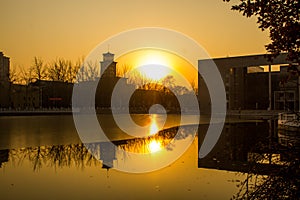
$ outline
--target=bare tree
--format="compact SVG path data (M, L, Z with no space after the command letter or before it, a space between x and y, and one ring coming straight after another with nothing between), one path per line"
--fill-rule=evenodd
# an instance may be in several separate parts
M148 90L163 91L164 91L164 88L166 88L157 81L152 81L154 82L150 82L143 85L139 87L139 89Z
M88 61L86 65L85 76L87 80L92 80L92 81L96 79L99 75L99 68L96 62L92 63L92 61L89 62Z
M14 83L19 83L20 81L20 76L18 72L17 73L17 68L15 66L11 66L13 67L10 67L9 75L9 79L11 83L16 84Z
M30 83L34 80L33 72L31 68L26 69L23 67L19 67L20 71L19 78L20 76L20 83L26 85L28 85Z
M168 93L172 91L173 91L174 94L181 95L190 93L191 91L187 88L185 86L177 85L176 82L175 78L171 75L166 76L162 81L162 83L165 87L164 88L164 92Z
M72 67L68 69L68 71L69 81L73 83L76 82L76 81L78 78L79 71L83 64L84 57L82 57L78 59Z
M81 64L78 60L74 65L71 61L67 61L66 74L65 78L65 82L74 83L76 79L77 72L81 65Z
M155 80L147 78L146 76L141 73L137 71L134 71L134 72L130 74L128 81L131 84L133 84L137 86L137 88L145 90L154 90L166 93L171 93L172 90L175 94L181 95L191 93L186 87L178 85L176 85L176 81L174 77L171 75L166 76L163 80Z
M161 89L165 87L163 87L160 80L155 80L148 77L143 73L140 72L136 70L135 70L131 72L132 73L126 75L128 79L128 83L136 86L136 88L146 90L156 90L158 91L163 90Z
M47 78L53 81L64 81L65 72L66 64L64 60L60 58L59 59L52 62L53 63L48 64L47 69Z
M169 88L173 88L175 85L175 78L171 75L166 76L162 81L162 84L167 87Z
M47 70L47 78L53 81L72 82L73 82L76 76L77 70L74 70L74 66L73 66L71 61L70 60L66 60L62 58L59 58L48 65Z
M128 76L128 83L131 84L136 85L137 88L139 88L145 84L145 83L149 81L145 79L147 79L144 75L139 72L135 70L131 72Z
M82 81L95 81L98 76L99 78L99 68L97 64L97 62L87 61L79 67L77 71L78 71L77 76L77 81L81 82Z
M33 65L31 66L31 70L33 74L33 77L37 79L37 80L41 80L46 78L46 69L44 63L42 59L38 57L34 57L33 61Z
M117 76L124 77L124 78L128 78L130 76L126 73L132 69L132 66L131 66L127 64L123 64L121 68L118 67L117 70Z
M269 144L265 144L259 143L259 148L264 149L263 151L258 151L257 156L252 157L253 161L250 163L246 178L238 185L239 189L236 195L231 198L238 200L250 199L299 199L300 190L299 171L300 166L299 155L299 149L297 145L293 145L293 140L288 139L289 143L285 148L277 144L271 146L273 152L280 152L280 157L274 158L272 160L272 153L265 153L266 145L270 148ZM266 165L266 169L262 169L260 166L260 162L263 160L269 160L270 170ZM257 173L262 170L266 170L264 171L268 175ZM278 163L278 167L271 167Z

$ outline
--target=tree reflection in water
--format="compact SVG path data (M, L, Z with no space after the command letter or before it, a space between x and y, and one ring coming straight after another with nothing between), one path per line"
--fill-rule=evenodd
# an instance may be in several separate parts
M163 148L175 137L179 127L169 128L170 129L163 130L156 134L145 138L139 138L109 142L105 142L85 144L72 144L66 145L44 146L15 149L9 150L9 158L14 164L21 165L25 160L29 160L33 167L34 172L40 170L43 166L55 168L71 167L75 167L83 169L87 166L101 166L100 159L102 162L102 168L108 169L113 167L113 161L116 160L116 148L122 149L128 152L145 153L151 153L151 150L148 145L153 141L158 141ZM180 140L189 136L189 130L190 126L184 127L177 138ZM170 146L168 150L173 150ZM92 154L88 151L93 151L93 154Z
M83 144L71 144L69 145L45 146L16 149L10 150L9 158L11 159L13 163L17 163L18 165L22 165L23 161L27 159L32 163L33 169L35 171L37 171L43 167L43 165L54 168L69 167L74 166L79 168L83 168L86 166L90 166L93 164L97 164L97 160L90 154L89 154L87 149L85 148Z
M249 166L249 170L247 174L247 178L239 184L239 192L232 199L299 199L300 195L300 164L299 160L300 156L300 137L299 132L291 132L280 130L278 136L278 142L273 142L272 145L264 143L259 143L257 147L261 149L261 152L265 152L266 147L270 150L270 153L256 153L256 155L251 158L253 162ZM260 167L260 163L267 163L272 167L267 167L267 169L262 171Z
M276 122L271 120L267 121L258 121L238 123L226 123L222 133L217 143L211 152L205 157L198 160L198 168L205 168L223 170L236 172L238 176L247 177L241 183L238 179L238 193L231 198L234 199L299 199L300 182L299 163L300 137L299 132L290 132L282 131L277 134ZM205 134L204 127L200 126L198 133L199 143L198 148L201 147Z

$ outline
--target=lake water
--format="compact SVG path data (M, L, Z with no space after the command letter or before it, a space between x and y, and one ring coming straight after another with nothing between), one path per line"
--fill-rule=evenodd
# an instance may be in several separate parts
M102 141L96 143L83 145L74 125L72 115L61 115L59 116L28 116L0 117L0 191L1 199L215 199L230 199L238 190L237 185L246 177L238 171L243 171L243 167L235 167L245 165L249 156L252 152L250 147L256 144L259 138L265 140L270 133L270 128L274 125L265 121L249 121L228 119L219 141L214 149L206 158L198 160L199 145L204 138L208 120L203 118L198 122L194 116L189 116L181 132L182 136L174 142L174 146L178 146L190 141L191 145L177 160L158 170L146 173L129 173L118 169L144 168L152 166L146 159L155 160L159 155L161 146L166 146L178 131L177 125L179 116L171 116L161 133L152 135L151 130L159 128L160 115L156 116L156 126L151 125L152 115L134 115L133 120L141 125L149 124L149 137L136 139L132 136L123 134L108 121L105 122L106 126L105 130L111 130L107 134L115 145ZM137 162L133 153L146 155L145 162ZM97 117L102 120L110 118L104 115ZM191 133L196 130L197 134L193 138ZM171 148L167 148L169 152L176 151ZM93 156L88 150L94 152Z

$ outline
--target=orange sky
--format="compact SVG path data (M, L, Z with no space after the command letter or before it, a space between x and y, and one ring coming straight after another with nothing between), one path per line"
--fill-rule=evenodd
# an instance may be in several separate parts
M126 64L130 68L143 68L138 70L141 74L154 81L158 80L162 81L168 74L174 77L176 81L176 84L181 85L187 86L182 79L183 77L189 82L198 81L197 72L190 62L179 56L166 51L162 51L155 49L144 49L142 50L137 50L124 55L117 59L119 67L122 69ZM157 70L153 70L153 68L147 71L147 68L155 66ZM132 72L134 73L134 70L131 72L129 72L129 77ZM181 76L177 75L181 74Z
M142 27L161 27L175 30L183 33L194 39L205 48L212 57L220 57L250 54L265 53L264 45L268 43L269 40L266 32L262 32L257 28L256 19L247 19L240 14L230 10L230 4L225 3L221 0L153 0L149 1L137 0L54 0L49 1L31 0L24 1L14 0L1 0L0 15L0 22L1 26L0 37L0 51L3 51L5 55L11 58L11 62L13 66L29 66L32 62L33 56L38 56L42 58L47 62L60 57L76 61L79 57L88 55L93 48L106 39L111 36L130 29ZM112 46L109 51L114 51Z

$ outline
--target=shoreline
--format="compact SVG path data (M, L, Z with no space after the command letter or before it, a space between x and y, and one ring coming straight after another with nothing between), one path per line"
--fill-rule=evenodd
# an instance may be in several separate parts
M273 110L270 111L266 110L231 110L227 111L227 117L234 117L242 119L277 119L279 113L283 112L285 111ZM52 115L71 115L73 114L72 109L58 109L56 110L8 110L0 111L0 116L25 116ZM97 114L111 114L111 111L107 109L104 109L99 112L98 110ZM131 114L148 114L150 113L141 112L139 113L135 112ZM170 114L177 114L175 113L167 113ZM190 113L184 113L188 115ZM156 113L159 114L161 113Z

